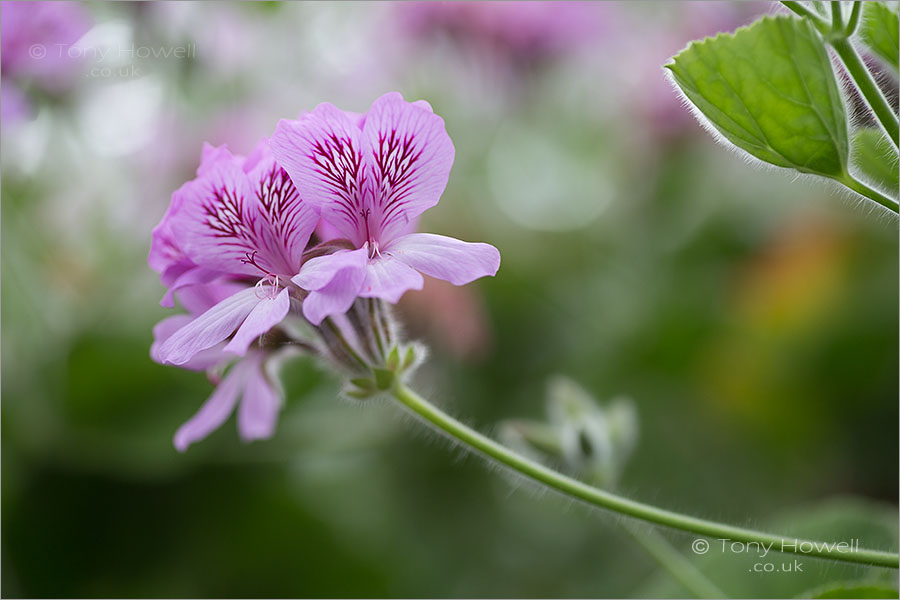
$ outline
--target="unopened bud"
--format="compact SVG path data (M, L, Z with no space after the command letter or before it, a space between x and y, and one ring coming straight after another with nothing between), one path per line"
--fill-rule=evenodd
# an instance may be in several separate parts
M499 437L502 443L520 452L534 457L538 459L552 459L559 462L564 458L558 429L548 424L534 421L518 420L510 420L501 423L499 430Z
M500 437L505 444L540 460L559 463L567 470L597 485L613 485L636 444L638 429L637 415L633 402L626 398L617 398L607 407L600 406L589 392L569 378L557 376L550 379L547 386L547 423L528 421L508 421L501 426Z

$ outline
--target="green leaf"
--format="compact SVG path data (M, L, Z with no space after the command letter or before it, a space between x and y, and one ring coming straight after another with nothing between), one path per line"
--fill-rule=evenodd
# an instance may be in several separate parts
M845 599L849 598L860 599L875 599L898 598L898 590L882 583L876 583L860 581L834 584L827 584L809 591L797 597L800 598L825 599Z
M849 148L845 108L825 46L814 27L808 20L784 16L764 18L731 34L720 34L715 37L693 42L667 65L676 83L690 101L718 132L740 149L767 163L804 172L839 178L845 173Z
M415 359L415 347L412 345L410 345L407 350L404 358L402 366L402 370L407 370L414 363Z
M373 395L373 391L369 391L363 390L357 388L350 387L344 390L344 392L347 396L360 400L369 398Z
M354 378L350 380L350 383L363 390L370 390L370 391L375 389L375 382L368 378Z
M380 368L373 369L376 385L379 390L386 390L390 388L393 383L394 377L394 373L392 370Z
M892 67L896 75L898 68L898 44L900 44L900 35L897 34L900 27L900 18L898 18L898 4L894 2L865 2L863 8L863 24L861 30L861 36L863 41L874 53Z
M400 364L399 348L395 345L390 352L387 358L386 363L387 368L395 372Z
M852 155L853 162L865 179L879 187L883 188L896 196L898 192L898 179L900 175L897 152L879 129L865 128L854 132L852 143L853 150Z

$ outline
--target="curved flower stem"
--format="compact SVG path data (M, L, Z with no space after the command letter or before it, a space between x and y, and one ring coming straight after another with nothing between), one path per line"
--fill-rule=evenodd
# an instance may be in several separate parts
M865 102L871 109L896 149L898 145L898 133L900 126L896 115L849 39L845 37L832 38L829 42L844 65L851 79L856 86Z
M898 213L898 201L885 195L878 191L870 187L849 174L846 174L843 179L838 180L845 186L861 195L874 201L895 213Z
M734 541L763 544L781 552L814 556L844 562L867 564L893 568L900 566L900 557L895 553L865 549L855 549L851 552L837 548L834 542L813 541L775 535L685 515L639 502L602 490L566 476L518 454L453 418L417 394L395 378L389 392L411 412L467 447L523 475L559 492L592 505L652 523L709 537Z

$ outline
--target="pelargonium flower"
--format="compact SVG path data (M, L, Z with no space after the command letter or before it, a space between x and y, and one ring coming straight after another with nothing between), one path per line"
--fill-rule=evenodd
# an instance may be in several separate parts
M400 2L392 6L407 32L433 44L435 35L444 34L455 39L461 44L477 47L483 54L519 62L526 65L539 59L554 57L605 32L604 21L610 8L598 3L556 1L546 2L487 1L479 2L426 2Z
M82 3L55 1L27 2L4 1L0 3L0 71L2 75L2 109L0 117L5 125L25 118L31 109L25 91L35 86L44 92L52 94L63 92L78 80L79 71L76 67L81 57L68 51L90 28L92 19Z
M212 376L232 365L207 401L196 414L179 428L174 437L174 446L183 453L191 444L204 438L225 422L239 401L237 424L240 436L246 441L269 438L274 432L282 400L280 391L269 379L265 367L268 354L263 350L250 350L244 358L239 359L233 354L225 352L226 342L221 342L194 355L180 367L192 370L209 372ZM164 362L159 352L171 336L188 324L197 316L243 288L242 284L225 282L184 287L179 293L179 301L193 314L181 314L166 318L154 327L154 342L151 348L151 357L157 362Z
M322 219L338 230L356 249L336 252L307 261L292 281L310 293L303 303L303 315L316 325L327 316L346 312L357 297L380 298L395 304L407 290L423 288L423 274L461 285L497 272L500 260L498 249L486 243L469 243L441 235L407 232L408 224L437 203L446 186L455 153L442 119L434 114L428 102L406 102L399 93L389 93L376 100L365 115L345 112L326 102L296 121L281 120L269 144L275 157L288 173L305 202L315 207Z
M243 356L253 341L283 320L290 310L292 290L298 300L301 292L290 281L300 270L306 245L317 221L314 209L301 199L287 174L275 161L264 139L247 158L235 156L225 147L218 148L206 147L196 179L189 181L173 194L172 203L161 224L155 229L150 261L163 275L164 281L173 287L207 282L217 277L255 283L222 300L172 334L158 349L159 361L178 365L185 364L195 355L233 336L223 351Z

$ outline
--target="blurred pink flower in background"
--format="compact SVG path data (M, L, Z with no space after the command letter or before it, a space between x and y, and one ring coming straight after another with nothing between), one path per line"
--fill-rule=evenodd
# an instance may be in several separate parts
M33 84L45 92L55 94L63 92L75 82L78 71L75 67L80 61L83 53L73 46L89 29L92 21L84 7L78 2L40 2L4 1L0 4L0 63L2 67L3 109L3 120L23 117L26 113L27 101L20 88Z
M409 292L398 305L404 321L413 336L421 336L434 341L437 346L456 358L473 364L487 356L493 345L492 331L482 295L477 288L456 286L441 280L426 277L423 290Z
M236 77L253 68L256 55L255 50L261 42L262 28L253 26L252 3L230 2L218 2L215 10L210 10L201 2L151 2L146 4L148 21L163 35L168 36L175 44L186 38L192 40L199 49L195 58L203 63L204 67L221 76Z
M682 2L678 4L677 18L673 23L668 12L664 21L657 15L648 13L651 3L636 3L631 11L620 11L617 16L620 22L606 41L607 52L616 52L617 59L606 62L611 70L609 78L617 83L610 91L618 90L621 104L640 118L650 121L651 127L645 128L657 137L665 139L696 125L690 111L685 109L679 96L668 81L662 65L686 46L686 40L698 39L722 32L731 32L741 25L749 23L755 16L765 11L766 5L759 2Z
M0 89L0 119L3 123L7 123L21 120L26 117L29 111L28 101L24 94L15 84L10 81L4 80Z
M434 35L445 35L461 45L473 47L476 52L485 52L512 62L526 65L556 56L585 42L602 31L606 10L602 3L580 2L400 2L393 5L407 33L423 41L433 41Z

